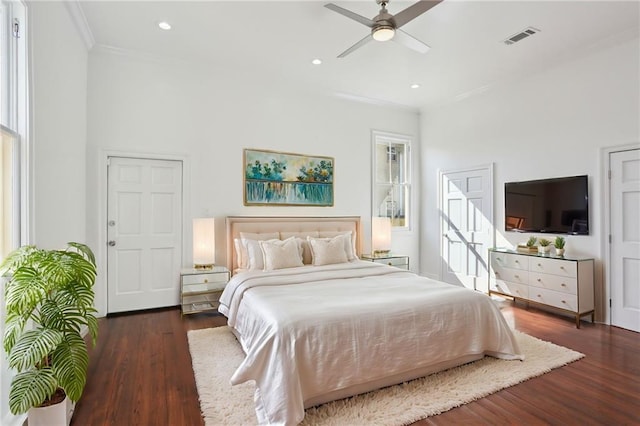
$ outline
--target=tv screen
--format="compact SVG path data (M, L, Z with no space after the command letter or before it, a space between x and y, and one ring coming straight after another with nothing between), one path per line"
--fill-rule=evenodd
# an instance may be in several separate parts
M509 231L522 232L563 233L579 235L589 235L588 180L588 175L578 176L518 182L505 182L505 229Z

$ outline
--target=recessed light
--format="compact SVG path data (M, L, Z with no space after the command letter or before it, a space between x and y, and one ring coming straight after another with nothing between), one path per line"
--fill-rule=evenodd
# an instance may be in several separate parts
M416 83L415 83L410 86L413 90L414 89L420 88L420 85Z
M322 60L317 58L316 58L312 60L312 64L317 65L318 65L322 64Z
M167 22L163 21L158 23L158 27L163 30L169 30L172 28L170 24Z

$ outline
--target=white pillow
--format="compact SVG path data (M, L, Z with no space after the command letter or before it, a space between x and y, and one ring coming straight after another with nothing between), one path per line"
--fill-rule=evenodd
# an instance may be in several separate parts
M263 255L264 271L303 266L299 241L299 238L291 237L285 240L275 240L259 241L259 242Z
M338 236L344 236L345 250L348 260L352 261L357 259L355 247L355 232L349 231L322 231L319 233L319 237L326 238L332 238Z
M344 263L349 262L345 248L344 237L343 235L339 235L333 238L319 238L307 237L312 253L312 263L314 266L318 266L330 264Z
M235 237L234 242L234 247L236 256L237 266L240 269L245 269L246 265L244 260L242 256L243 253L241 240Z
M238 264L240 269L263 269L262 253L258 243L261 240L279 239L279 235L278 232L263 233L254 233L240 232L241 244L241 254L242 264ZM257 266L253 266L255 262Z
M312 259L311 250L308 243L307 238L308 236L315 237L319 237L318 231L307 231L305 232L280 232L280 238L283 240L287 239L291 237L298 237L302 250L302 259L304 264L312 264Z

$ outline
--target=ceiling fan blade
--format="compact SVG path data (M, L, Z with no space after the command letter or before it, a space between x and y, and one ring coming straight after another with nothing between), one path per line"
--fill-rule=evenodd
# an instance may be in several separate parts
M396 29L401 27L410 21L419 16L436 5L443 0L422 0L408 7L400 12L394 15L394 20L396 25Z
M331 3L327 3L329 4L325 4L325 7L338 13L349 18L358 22L371 28L375 25L375 22L370 19Z
M413 37L405 32L401 30L397 29L394 36L392 40L407 47L420 53L426 53L430 48L429 46Z
M338 54L338 58L343 58L357 49L361 47L373 39L371 35L372 34L370 34L365 37L343 52L339 55Z

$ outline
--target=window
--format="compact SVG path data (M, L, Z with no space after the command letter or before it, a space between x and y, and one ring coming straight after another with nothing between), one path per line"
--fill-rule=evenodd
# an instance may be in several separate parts
M27 46L25 26L26 18L26 9L24 4L17 0L0 0L0 203L2 208L0 212L0 261L4 258L8 252L28 242L27 211L27 191L28 161L27 136L28 123ZM8 409L8 392L13 373L7 369L5 352L0 348L0 405L0 425L22 424L21 419L11 415ZM4 291L0 291L0 336L4 336Z
M372 217L390 217L393 229L410 229L410 198L411 194L410 151L411 139L405 136L373 131L373 138L374 153L373 158L373 172Z

